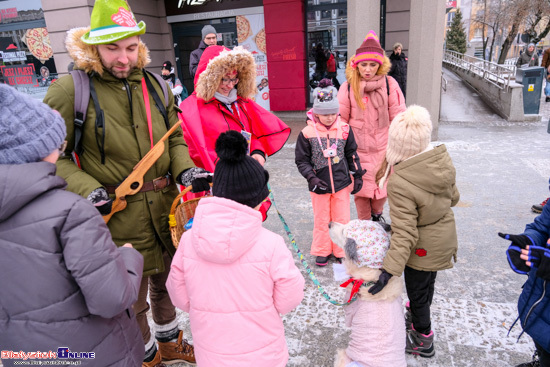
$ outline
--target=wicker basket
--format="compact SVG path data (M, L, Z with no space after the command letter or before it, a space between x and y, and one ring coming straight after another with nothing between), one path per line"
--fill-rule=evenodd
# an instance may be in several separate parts
M191 191L192 187L188 186L175 198L172 204L169 217L169 223L172 241L175 248L177 248L182 235L185 231L184 226L194 215L197 205L198 207L199 200L207 196L196 198L181 202L180 201L184 195Z

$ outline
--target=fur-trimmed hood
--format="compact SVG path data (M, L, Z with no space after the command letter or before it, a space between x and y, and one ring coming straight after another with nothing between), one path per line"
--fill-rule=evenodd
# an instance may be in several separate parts
M212 99L220 84L222 77L227 73L231 71L236 70L238 74L237 95L246 99L256 95L256 65L253 55L242 47L237 45L232 51L223 46L208 46L202 54L195 77L196 93L198 98L208 101Z
M362 301L392 301L401 295L403 290L403 283L401 277L392 276L385 287L377 294L373 295L367 292L370 287L361 287L359 291L359 295ZM381 272L380 270L366 267L359 267L352 261L345 259L344 263L347 272L352 278L362 280L366 282L372 281L375 282L377 281Z
M81 40L81 37L90 30L90 27L71 28L67 33L65 44L70 57L74 60L74 68L83 70L88 73L93 72L103 75L104 69L96 45L88 45ZM140 39L139 46L137 68L142 69L150 63L149 51L145 44Z

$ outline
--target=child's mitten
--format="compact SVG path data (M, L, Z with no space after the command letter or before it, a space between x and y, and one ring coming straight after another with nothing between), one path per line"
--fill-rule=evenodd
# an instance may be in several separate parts
M353 195L359 192L361 189L363 185L363 182L362 177L358 176L359 177L354 177L353 189L351 193Z
M370 294L374 295L380 292L387 284L390 279L393 275L392 274L387 272L383 269L381 269L381 273L378 280L368 291Z
M530 267L526 265L525 260L520 258L521 250L526 248L528 246L532 247L535 246L531 238L526 235L518 235L504 234L499 232L498 235L503 238L512 241L512 242L507 251L507 258L510 266L514 272L521 274L526 274L530 271Z
M542 254L541 252L541 257L540 264L536 273L537 277L538 277L544 280L550 280L550 249L546 248L544 252Z
M315 193L320 194L324 194L328 192L328 184L314 175L309 178L308 179L309 190Z

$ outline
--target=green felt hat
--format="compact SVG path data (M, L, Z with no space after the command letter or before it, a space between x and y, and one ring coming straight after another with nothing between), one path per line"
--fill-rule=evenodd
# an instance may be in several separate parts
M93 45L102 44L108 44L130 37L144 34L146 30L146 26L143 21L137 22L128 4L125 0L96 0L91 16L91 30L82 36L81 38L84 43Z

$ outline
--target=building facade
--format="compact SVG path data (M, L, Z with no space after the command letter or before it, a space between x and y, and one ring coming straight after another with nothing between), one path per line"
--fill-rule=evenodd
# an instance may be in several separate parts
M346 51L351 57L370 28L377 31L386 50L390 52L395 41L402 43L406 52L414 53L410 46L413 42L409 35L416 26L424 32L422 37L430 40L433 34L440 38L443 28L413 13L417 3L410 0L375 1L353 0L128 0L137 19L146 23L147 31L142 38L150 50L151 63L147 68L158 73L164 61L169 60L175 67L177 74L191 93L193 87L188 68L190 52L200 43L200 29L207 24L214 25L218 34L218 44L230 47L239 45L248 49L255 55L258 66L258 93L255 97L260 104L273 111L305 110L310 102L309 69L311 44L325 41L329 47L340 54L341 67L345 62ZM6 69L8 74L30 72L34 77L14 81L24 82L28 79L36 88L43 71L44 85L65 73L71 60L65 49L66 31L72 28L89 26L94 0L2 0L0 4L0 28L1 36L9 39L2 41L3 66L34 65L24 70ZM40 43L48 53L35 56L24 41L27 29L43 29ZM445 7L437 5L443 0L419 0L420 8L434 9L430 14L435 14ZM8 49L16 46L18 52L25 52L26 59L16 60L17 54ZM16 13L21 20L34 23L12 25ZM35 9L35 19L28 19L27 9ZM409 85L414 86L410 81L419 76L410 73ZM407 94L413 100L415 92L412 88ZM439 71L432 71L439 79ZM442 24L444 15L440 14Z

